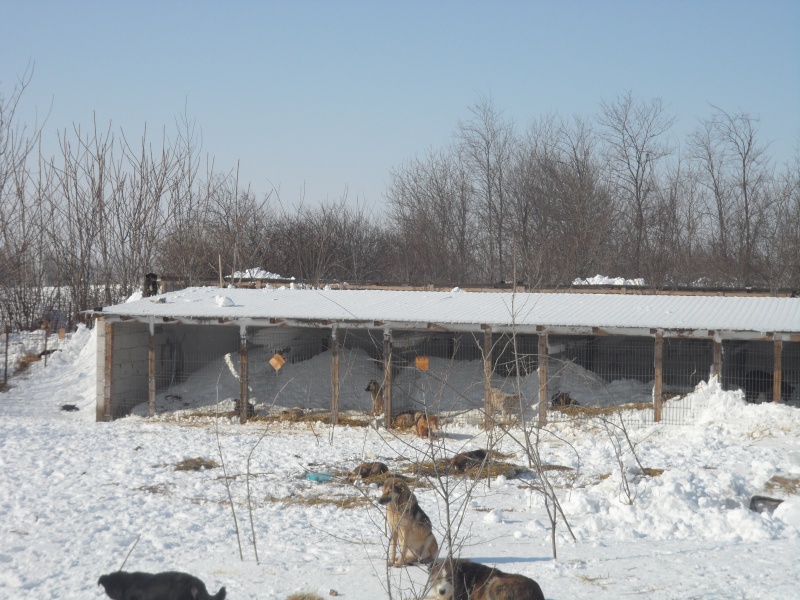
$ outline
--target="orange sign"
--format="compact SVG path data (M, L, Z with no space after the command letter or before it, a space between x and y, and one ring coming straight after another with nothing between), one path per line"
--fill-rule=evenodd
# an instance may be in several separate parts
M277 371L280 370L285 363L285 359L279 354L277 353L269 360L269 364Z
M424 356L417 356L415 360L417 369L424 371L427 371L429 368L429 361L428 357Z

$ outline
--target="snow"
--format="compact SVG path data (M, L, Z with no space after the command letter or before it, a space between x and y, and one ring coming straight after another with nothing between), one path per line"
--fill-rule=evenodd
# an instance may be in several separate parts
M257 279L261 280L268 279L288 279L278 274L265 270L259 267L254 267L244 270L246 271L235 271L233 274L233 280L242 279ZM293 276L289 279L295 279Z
M445 424L444 436L432 442L371 427L252 423L242 426L226 418L127 417L110 423L94 423L96 340L94 331L81 327L46 364L10 380L12 388L0 395L0 598L104 598L97 577L120 568L148 571L183 570L202 578L213 593L224 584L231 599L277 600L302 590L328 597L331 589L347 600L387 598L419 597L427 573L420 567L387 570L383 508L374 502L379 490L368 485L351 486L338 477L322 484L305 479L308 472L341 474L364 460L380 460L397 470L409 467L409 459L428 459L486 446L486 432L469 425ZM606 428L591 423L551 425L542 435L542 462L560 467L549 472L576 540L570 538L562 522L556 528L557 560L551 554L551 527L542 496L528 485L535 482L531 474L472 482L453 477L450 509L463 518L454 534L462 556L537 579L547 598L732 598L771 599L796 598L800 575L800 499L790 494L772 514L749 511L750 496L766 492L775 476L794 482L800 478L800 411L787 406L745 403L740 392L726 392L712 378L689 396L695 420L686 426L647 426L627 430L639 461L628 451L618 457ZM447 516L441 493L422 486L415 491L444 548L443 523ZM496 448L510 455L507 461L526 466L516 435L499 435ZM178 462L196 456L225 465L194 471L175 471ZM230 486L241 543L241 560L225 476ZM326 501L370 499L346 509ZM312 360L308 365L309 379L320 377ZM664 471L648 477L638 466ZM61 411L62 404L76 404L78 412Z
M619 277L611 277L598 274L596 276L585 279L576 278L573 282L573 285L592 285L601 286L605 285L618 286L645 286L645 280L641 278L631 279L627 279Z
M578 330L590 332L592 327L621 328L635 335L650 335L650 329L676 330L687 336L693 330L706 339L712 331L722 332L728 337L736 337L733 333L750 332L743 337L764 337L768 331L777 335L800 333L800 299L783 297L755 297L569 293L536 293L382 290L345 290L303 289L301 284L291 284L289 288L268 286L262 289L226 289L225 294L234 305L220 306L216 299L220 292L218 287L194 287L104 308L100 314L109 319L133 317L148 323L150 318L197 319L235 319L242 325L257 325L258 320L279 319L289 321L343 323L349 326L375 327L375 321L396 329L424 329L430 324L441 324L448 328L480 332L480 324L490 324L500 329L547 327L549 332L573 334Z

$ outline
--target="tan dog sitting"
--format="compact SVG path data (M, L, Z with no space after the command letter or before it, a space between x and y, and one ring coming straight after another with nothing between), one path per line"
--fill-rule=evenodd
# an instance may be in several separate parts
M418 504L416 497L410 490L406 481L397 477L389 477L385 482L378 502L387 507L386 518L390 536L390 548L389 565L397 567L418 563L431 563L436 559L438 552L438 544L433 533L430 519ZM400 548L399 557L397 553L398 544Z

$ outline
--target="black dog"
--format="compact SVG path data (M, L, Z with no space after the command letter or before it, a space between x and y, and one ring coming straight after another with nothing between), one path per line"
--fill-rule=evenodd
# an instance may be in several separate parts
M746 373L741 384L742 389L744 389L746 394L746 400L751 403L756 403L760 400L767 402L771 401L773 396L773 391L774 373L761 370L753 370ZM794 386L783 380L781 382L781 396L782 400L786 401L790 399L794 391Z
M119 571L99 577L98 584L103 586L107 595L114 600L224 600L226 595L225 587L221 588L216 595L212 596L208 593L205 584L198 578L186 573L178 572L165 572L153 574L142 572L132 572Z

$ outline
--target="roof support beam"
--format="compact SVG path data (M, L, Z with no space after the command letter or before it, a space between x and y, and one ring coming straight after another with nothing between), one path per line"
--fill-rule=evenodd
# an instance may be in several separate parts
M248 347L247 326L240 326L240 401L239 405L240 411L240 423L243 424L247 422L248 418L249 399L248 396Z
M392 423L392 333L390 329L384 330L383 343L384 379L382 387L383 394L384 414L384 425L386 429L391 429Z
M663 333L657 332L655 338L654 363L654 379L653 394L654 422L658 423L662 421L663 398L663 387L662 383L663 371Z
M481 325L484 332L483 354L484 370L484 431L491 431L494 425L494 411L492 407L491 396L491 383L493 371L492 355L493 343L493 334L492 327L488 325Z

